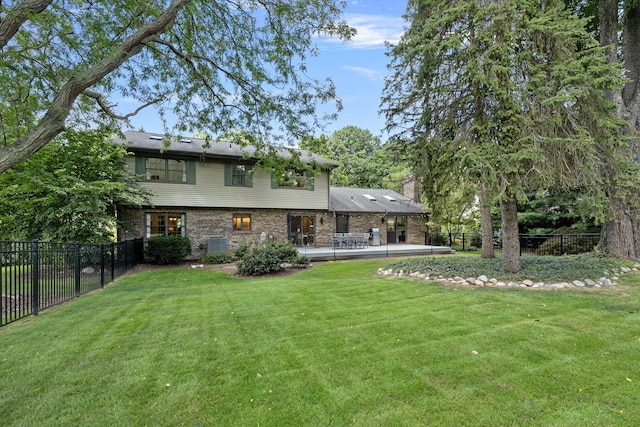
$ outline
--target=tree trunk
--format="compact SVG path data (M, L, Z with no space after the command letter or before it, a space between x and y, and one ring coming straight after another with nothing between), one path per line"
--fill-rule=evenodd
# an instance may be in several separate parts
M634 260L638 260L638 256L640 245L638 238L640 234L639 226L640 222L636 219L637 209L622 204L621 200L613 200L614 205L613 210L616 216L615 220L606 222L602 228L599 249L604 252L614 255Z
M495 256L493 240L493 232L491 216L489 190L485 184L480 184L479 188L480 204L481 226L482 246L481 250L482 258L494 258Z
M521 269L520 247L519 236L519 232L517 216L517 205L514 197L502 197L500 203L502 220L503 256L503 267L505 272L512 273L518 273Z
M625 152L619 154L629 157L632 162L639 163L638 152L638 130L640 126L640 97L638 81L640 74L640 3L631 6L631 0L625 0L625 16L623 22L623 45L624 67L627 71L626 77L630 79L623 89L622 93L618 91L608 91L605 96L615 104L618 118L628 123L623 130L623 135L629 137L629 147L622 148ZM610 204L614 219L603 224L599 248L604 251L614 255L636 260L640 259L640 222L638 218L639 212L635 202L628 202L613 185L609 191ZM602 46L613 46L609 58L610 62L617 62L618 30L619 23L618 6L618 0L599 0L600 42Z

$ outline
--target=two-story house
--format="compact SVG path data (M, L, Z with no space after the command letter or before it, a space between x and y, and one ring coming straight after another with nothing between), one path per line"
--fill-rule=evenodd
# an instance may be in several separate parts
M194 258L203 255L212 242L223 241L230 251L241 242L255 242L268 239L289 240L299 245L328 246L330 234L338 232L367 232L373 228L381 229L383 244L396 242L424 244L425 219L423 206L404 196L390 190L355 189L330 187L330 173L336 164L308 151L295 150L301 162L314 166L313 170L283 170L276 174L257 165L254 149L227 142L211 141L195 138L170 139L166 142L163 134L128 131L123 139L116 139L116 143L125 144L133 155L128 157L127 164L131 171L144 177L142 184L152 193L151 204L139 210L129 210L127 214L138 234L148 238L160 235L186 235L191 239ZM285 159L292 154L285 149L278 153Z

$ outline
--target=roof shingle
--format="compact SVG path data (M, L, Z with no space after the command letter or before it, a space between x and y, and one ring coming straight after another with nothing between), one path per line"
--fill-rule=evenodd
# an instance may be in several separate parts
M425 206L415 201L392 190L386 189L368 189L362 188L330 187L330 211L349 213L374 213L415 214L421 214L425 213Z

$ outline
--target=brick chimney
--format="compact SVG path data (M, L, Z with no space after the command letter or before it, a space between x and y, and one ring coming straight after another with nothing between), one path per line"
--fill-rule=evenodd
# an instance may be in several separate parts
M420 181L413 174L406 178L403 182L403 190L404 196L409 198L419 203L421 202L421 188Z

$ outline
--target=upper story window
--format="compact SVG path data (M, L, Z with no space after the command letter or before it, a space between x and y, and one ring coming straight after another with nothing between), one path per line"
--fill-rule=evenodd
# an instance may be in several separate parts
M225 163L225 186L230 186L253 187L252 174L253 166L245 164Z
M247 169L246 165L236 165L232 170L232 185L242 186L246 186L247 176Z
M146 181L151 182L178 183L182 183L195 184L195 161L191 160L185 160L149 157L144 157L136 156L136 174L144 175Z
M272 188L296 188L305 189L313 191L314 189L314 175L312 171L302 170L289 170L276 174L277 173L272 174Z
M145 158L145 175L147 181L154 181L178 183L187 183L188 169L187 162L180 160L153 158Z

